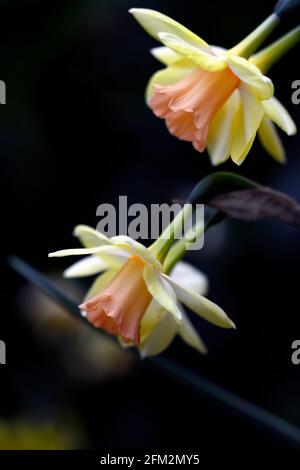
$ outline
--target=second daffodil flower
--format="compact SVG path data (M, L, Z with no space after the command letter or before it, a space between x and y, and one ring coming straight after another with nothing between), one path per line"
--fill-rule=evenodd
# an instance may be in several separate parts
M152 247L148 248L126 236L118 236L110 238L87 226L76 226L75 234L85 248L65 250L52 253L48 256L55 257L74 255L89 255L66 270L65 277L87 276L100 273L94 282L80 307L82 314L96 327L104 330L113 335L118 336L123 346L136 345L143 356L158 354L166 348L177 333L189 344L204 353L206 349L201 339L183 310L182 303L207 321L224 328L234 328L234 324L220 307L203 296L207 288L207 282L205 276L185 263L178 263L169 277Z
M198 36L174 20L158 12L151 10L134 8L130 11L147 32L165 46L152 49L152 54L167 67L154 74L148 85L146 96L148 105L157 116L165 120L169 132L181 140L190 141L198 152L202 152L207 148L212 162L215 166L230 158L239 165L243 162L252 145L258 130L265 146L268 150L273 149L272 142L277 139L270 122L274 121L289 134L296 133L296 128L287 112L279 102L273 98L273 84L252 61L245 58L250 56L277 24L279 20L274 13L262 25L237 46L230 50L210 46ZM276 159L281 161L285 158L277 141L276 150L270 151Z

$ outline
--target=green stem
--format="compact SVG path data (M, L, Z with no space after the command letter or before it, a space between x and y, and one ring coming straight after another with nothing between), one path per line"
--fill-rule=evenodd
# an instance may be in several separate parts
M163 264L174 243L177 236L178 239L178 234L183 234L183 230L187 219L190 218L194 209L197 204L205 204L216 195L231 191L245 189L260 187L257 183L236 174L228 172L216 172L206 177L194 188L182 210L177 215L171 223L163 232L157 240L153 243L149 249L154 256ZM186 237L182 237L181 243L177 246L185 245L189 242ZM219 219L222 216L218 215Z
M280 18L273 12L264 22L260 24L257 28L238 44L228 51L229 53L248 58L258 49L265 40L272 32L280 22Z
M155 255L160 262L163 263L175 240L178 233L182 233L185 225L186 220L190 217L193 211L193 207L192 204L185 204L183 208L177 215L167 228L163 231L159 238L153 243L149 249L151 253Z
M196 204L205 204L218 194L236 190L259 188L259 184L242 176L228 172L216 172L206 177L194 188L189 197L188 201L194 208ZM178 261L183 258L189 244L194 242L213 225L220 222L226 216L218 211L213 211L210 214L204 224L192 229L195 231L194 239L190 238L189 233L175 244L171 248L164 262L164 272L169 273Z
M292 48L299 43L300 39L300 25L288 33L258 53L251 57L251 62L258 66L262 73L266 73L276 62Z
M183 258L188 248L189 244L196 242L198 238L202 235L213 225L223 220L223 214L221 217L219 212L214 210L209 216L205 223L193 228L187 233L185 237L175 243L170 250L164 262L163 267L164 273L169 274L177 263L179 261ZM192 232L194 235L192 238L190 235Z

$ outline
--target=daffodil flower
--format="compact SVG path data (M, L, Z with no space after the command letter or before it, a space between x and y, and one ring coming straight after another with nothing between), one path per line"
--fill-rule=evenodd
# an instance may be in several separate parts
M170 313L153 300L143 319L141 326L141 342L139 346L139 350L142 357L147 357L159 354L165 350L172 342L177 335L190 346L194 348L199 352L203 354L207 354L207 348L185 312L183 305L181 305L182 317L182 323L178 324ZM204 273L187 263L180 260L175 266L170 273L170 277L173 281L191 291L203 296L207 294L208 288L208 280Z
M265 112L258 130L258 135L263 146L266 150L274 159L280 163L284 163L286 160L285 151L276 128L273 123L277 124L288 136L293 135L297 133L297 128L292 118L282 104L274 97L263 102L263 106ZM297 27L272 44L256 54L250 57L250 61L256 65L261 70L265 72L284 55L287 51L298 43L300 38L300 27Z
M230 158L239 165L243 162L252 145L258 130L265 147L270 151L270 141L276 139L271 121L277 122L289 135L295 132L295 127L288 113L273 96L274 91L272 81L262 73L252 60L247 60L277 24L279 20L274 13L266 21L237 46L229 50L211 46L192 32L172 19L158 12L151 10L134 8L129 10L148 33L165 45L151 50L152 54L167 67L154 74L148 85L146 95L147 103L156 115L165 120L169 132L180 139L191 142L196 150L202 152L207 148L212 162L215 166ZM275 152L273 144L272 155L279 160L283 160L283 153L277 141Z
M154 351L162 350L169 344L171 331L173 337L177 331L189 344L204 352L205 347L183 311L180 302L211 323L224 328L231 328L235 326L222 309L201 294L204 289L199 287L199 281L195 291L192 284L189 289L176 275L176 270L174 277L167 275L159 258L152 245L149 249L127 236L118 236L110 238L87 226L80 225L76 227L75 234L85 248L65 250L49 254L53 257L74 255L89 255L69 268L65 273L66 277L85 276L102 272L96 279L80 307L82 313L95 327L104 329L111 334L118 336L124 345L136 345L149 354ZM202 286L206 283L202 280Z

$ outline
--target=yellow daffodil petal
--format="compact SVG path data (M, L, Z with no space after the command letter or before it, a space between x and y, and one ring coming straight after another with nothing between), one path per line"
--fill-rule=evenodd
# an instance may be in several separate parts
M145 246L129 237L124 235L120 235L111 238L111 240L114 244L114 246L119 248L129 253L134 256L138 257L147 264L154 266L157 270L162 271L162 265L155 257Z
M206 298L188 289L177 283L170 277L164 274L161 274L169 283L174 289L177 296L180 301L194 312L203 318L212 323L218 326L225 328L233 328L235 327L234 323L230 320L224 311L217 305Z
M177 333L178 326L171 314L165 312L163 318L159 321L151 332L145 340L140 343L139 350L142 357L147 357L157 355L163 352L170 345Z
M172 64L177 61L183 58L184 57L180 54L167 47L163 46L159 46L159 47L152 48L150 51L153 56L159 61L165 65L167 66Z
M211 49L207 50L202 49L194 46L185 41L177 36L168 33L162 32L158 34L161 40L164 45L181 54L191 60L202 69L207 71L214 72L219 71L225 69L227 65L226 61L219 57L215 55Z
M67 256L90 255L106 255L118 257L119 259L120 255L127 259L130 255L128 252L120 250L117 246L107 245L103 245L105 246L100 246L88 248L79 248L62 250L54 252L48 254L49 257L63 257Z
M201 47L204 49L210 49L209 45L197 35L176 21L169 17L159 12L150 9L136 8L131 8L129 11L146 31L149 34L157 40L160 40L159 33L163 32L172 34L178 37L192 45L196 47Z
M265 101L264 100L262 104L266 113L268 117L280 127L283 131L287 133L287 135L292 135L296 134L297 130L295 123L286 109L275 97L270 99Z
M246 140L250 140L256 133L263 117L264 113L263 108L260 101L255 98L247 85L243 84L239 88L243 109L243 122Z
M245 145L243 146L241 151L237 153L235 153L235 147L233 146L232 145L231 156L232 161L238 165L241 165L244 161L248 154L253 144L256 135L253 135L251 139L249 141L245 141Z
M144 268L143 274L144 278L147 288L153 297L166 311L170 312L179 324L182 320L182 315L179 306L177 305L176 296L171 286L167 284L160 274L154 270L151 266L147 265Z
M68 268L64 271L63 276L67 278L71 278L82 277L90 276L105 270L107 269L107 263L102 259L96 256L88 256L73 264Z
M121 252L118 254L114 248L114 252L113 257L109 254L94 255L88 256L71 265L71 266L64 271L63 276L67 278L84 277L93 275L99 273L108 269L120 267L128 258L128 253Z
M195 66L192 62L187 59L182 59L174 64L160 70L153 75L148 83L146 90L146 101L148 102L153 92L153 85L161 85L166 86L175 84L184 79L187 75L191 73L195 70Z
M178 332L182 339L190 346L194 348L198 351L203 354L207 354L207 349L204 343L196 330L189 319L187 315L183 312L183 320L182 324L178 326Z
M251 92L248 85L243 84L239 86L240 100L238 109L235 115L232 130L231 147L230 151L232 160L239 165L243 162L249 151L252 145L264 114L264 111L261 102L256 99Z
M88 291L85 296L85 301L86 301L92 298L97 295L104 289L105 289L110 282L116 275L118 271L117 267L116 269L111 269L102 274L97 277Z
M254 93L258 99L263 100L269 99L273 96L274 90L273 84L271 80L267 77L262 74L258 68L252 63L245 59L241 57L235 56L230 56L228 53L227 57L227 61L228 65L231 69L235 75L239 77L241 81L247 83L251 88Z
M166 312L164 308L154 299L153 298L146 310L141 322L141 328L140 333L141 337L141 341L144 341L155 327L156 325L161 319L164 313Z
M236 89L235 91L218 112L214 118L210 126L207 145L211 161L213 165L218 165L227 160L230 156L232 129L235 114L238 110L239 98L239 93Z
M180 261L174 267L170 274L171 278L176 282L191 290L200 294L204 295L208 292L208 288L209 282L207 276L201 271L196 268L190 264L186 262Z
M105 235L99 232L93 228L86 225L79 225L75 227L74 231L74 235L79 239L81 243L85 248L89 248L107 244L111 243L109 238Z
M261 142L266 151L279 163L286 163L286 158L284 148L282 144L281 140L275 127L271 120L265 116L262 121L258 131L258 134Z

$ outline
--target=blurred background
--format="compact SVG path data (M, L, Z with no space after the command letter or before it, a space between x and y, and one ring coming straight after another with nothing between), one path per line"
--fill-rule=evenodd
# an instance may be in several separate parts
M7 257L15 253L46 274L78 303L86 287L84 283L62 280L61 273L69 264L69 259L47 259L48 252L77 246L71 230L79 223L97 226L96 208L103 202L117 204L119 195L127 195L129 204L137 202L146 204L170 202L175 198L184 198L200 179L212 170L207 155L195 152L191 145L171 137L160 120L154 117L144 103L144 91L148 78L161 66L148 52L156 44L126 11L134 6L156 9L178 20L212 44L230 48L270 14L275 1L193 1L49 0L1 0L0 78L7 85L7 104L0 109L0 154L2 201L2 240L0 337L7 345L7 365L0 366L0 449L128 449L205 448L211 443L267 442L269 438L231 415L204 401L195 394L149 366L147 361L138 362L108 339L101 337L72 319L69 314L38 292L7 267ZM276 222L245 223L228 220L208 232L203 250L188 256L189 260L208 275L210 280L209 298L221 305L237 324L237 331L220 330L192 317L209 349L209 356L202 357L177 339L165 354L194 371L300 427L300 367L291 363L291 343L300 337L299 292L299 268L300 246L299 231ZM289 162L284 168L275 163L256 142L242 167L229 163L220 168L237 172L286 192L300 201L300 137L287 138L282 134ZM299 124L300 107L291 103L292 82L300 78L296 69L299 59L299 48L292 51L270 71L277 95ZM284 24L277 29L270 40L287 31L292 24Z

